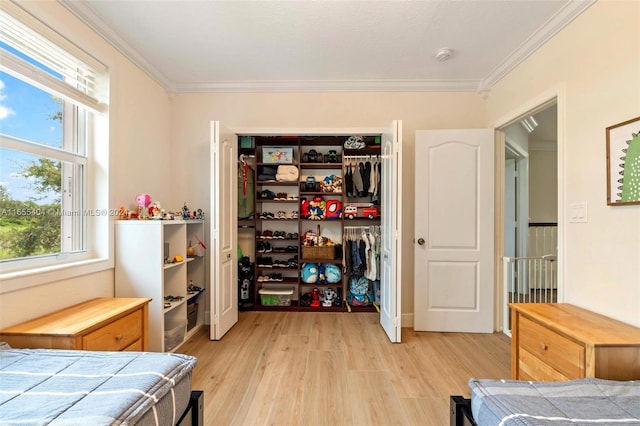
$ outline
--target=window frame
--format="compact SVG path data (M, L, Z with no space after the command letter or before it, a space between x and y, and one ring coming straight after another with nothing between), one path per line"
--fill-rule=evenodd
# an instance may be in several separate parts
M76 136L86 137L85 152L74 153L68 150L44 145L6 135L0 135L0 147L7 148L81 165L84 171L84 179L73 179L74 192L80 195L82 203L74 196L73 206L66 206L61 199L61 208L81 212L81 219L72 225L72 232L80 233L79 238L84 242L82 250L66 250L61 240L61 253L11 260L0 262L0 294L103 270L113 267L113 213L109 208L109 132L108 95L109 79L107 67L38 19L10 1L3 3L0 19L6 20L0 29L2 41L33 58L27 49L21 49L6 41L5 22L18 22L29 35L33 34L37 40L33 49L46 44L48 53L54 49L54 54L77 61L78 73L74 75L72 66L71 77L64 77L75 83L81 90L51 75L10 52L0 48L2 59L0 66L3 71L33 86L64 99L63 138L63 147L78 143ZM78 114L83 114L86 120L78 120ZM73 137L67 137L70 131ZM92 81L84 79L85 75Z

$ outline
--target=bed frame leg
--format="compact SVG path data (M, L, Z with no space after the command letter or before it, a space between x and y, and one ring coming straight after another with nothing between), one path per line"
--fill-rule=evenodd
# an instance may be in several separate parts
M192 410L192 426L204 426L204 414L203 410L204 398L203 396L204 392L196 390L191 392L190 403Z
M476 424L472 417L470 399L466 399L462 396L457 395L453 396L453 394L450 398L450 426L476 426Z
M179 420L176 426L204 426L204 416L203 409L204 399L204 391L194 390L191 391L189 403L186 409Z

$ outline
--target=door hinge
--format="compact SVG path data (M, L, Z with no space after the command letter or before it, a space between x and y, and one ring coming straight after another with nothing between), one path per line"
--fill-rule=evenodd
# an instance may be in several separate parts
M400 325L400 317L394 317L393 322L393 326L395 327L399 327Z

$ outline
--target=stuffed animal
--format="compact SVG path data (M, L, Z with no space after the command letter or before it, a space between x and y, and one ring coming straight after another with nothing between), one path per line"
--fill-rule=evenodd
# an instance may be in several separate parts
M138 218L141 219L148 218L148 208L151 203L151 199L150 195L146 194L138 194L135 199L137 205L138 211Z
M325 214L327 220L334 220L342 218L342 202L339 200L332 199L326 201L326 209Z
M318 269L318 265L314 263L306 263L302 265L301 274L301 278L303 282L311 284L312 283L316 283L318 280L319 273Z
M326 284L325 265L323 264L319 264L317 270L318 268L318 274L317 283L322 284Z
M326 263L328 264L324 264L324 272L325 278L327 283L336 283L340 282L341 278L341 272L340 268L335 264Z

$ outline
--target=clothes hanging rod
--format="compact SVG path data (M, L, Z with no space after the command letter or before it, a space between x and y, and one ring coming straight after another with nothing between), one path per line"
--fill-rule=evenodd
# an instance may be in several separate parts
M364 155L344 155L344 159L350 160L353 159L379 159L380 157L380 155L379 154L373 155L368 154Z
M344 226L343 228L346 230L369 230L378 228L379 230L380 226L381 225L357 225L355 226Z

